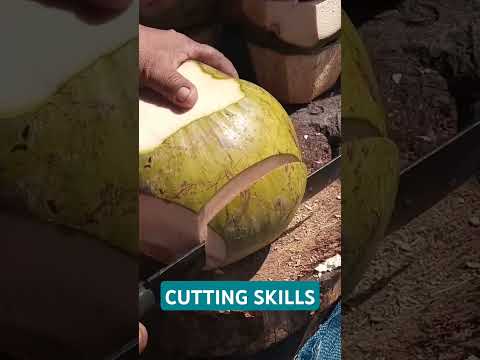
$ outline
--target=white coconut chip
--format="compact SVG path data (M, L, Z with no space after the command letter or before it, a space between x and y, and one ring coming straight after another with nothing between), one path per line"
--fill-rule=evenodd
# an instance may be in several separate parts
M326 260L322 263L319 264L315 269L318 273L322 274L323 273L332 271L337 269L341 267L341 258L340 254L338 254Z

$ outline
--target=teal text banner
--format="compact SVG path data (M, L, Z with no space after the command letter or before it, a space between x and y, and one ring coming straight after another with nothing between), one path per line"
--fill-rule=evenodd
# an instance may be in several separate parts
M320 284L316 281L166 281L161 284L160 295L161 309L167 311L297 311L316 311L320 306Z

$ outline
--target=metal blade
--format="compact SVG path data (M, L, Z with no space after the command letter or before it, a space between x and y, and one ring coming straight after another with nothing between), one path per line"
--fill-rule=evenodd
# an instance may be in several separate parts
M341 167L341 156L338 156L322 167L310 175L308 176L306 189L304 197L302 201L306 201L316 194L318 193L328 186L340 177Z
M139 285L139 311L141 316L152 306L159 303L159 291L161 282L171 280L185 280L201 271L205 265L206 256L205 251L205 244L203 243L197 246L181 257L177 259L172 263L156 272L145 280ZM153 290L153 299L148 290Z
M206 257L204 244L200 244L186 254L169 265L159 270L139 284L139 315L141 319L146 312L155 306L160 303L159 294L159 289L162 281L173 280L186 280L199 271L204 267ZM310 175L307 180L306 190L302 202L307 200L324 189L340 177L341 165L341 156L338 156L322 167ZM137 348L138 340L134 339L110 359L118 359L123 358L129 354L134 354Z
M397 200L390 225L386 233L389 234L403 226L430 208L452 191L461 185L480 169L480 122L477 122L428 155L413 164L401 172Z
M184 280L188 279L190 275L197 273L204 267L206 257L204 244L200 244L178 259L169 265L162 268L140 283L138 289L138 299L139 317L140 319L151 309L160 303L160 285L162 281L175 280ZM115 353L104 360L126 360L138 357L138 338L132 340Z

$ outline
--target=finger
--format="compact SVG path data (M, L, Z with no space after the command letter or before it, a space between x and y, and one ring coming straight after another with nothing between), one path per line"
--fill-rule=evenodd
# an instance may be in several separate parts
M154 62L149 69L143 69L146 79L144 80L146 85L159 93L173 104L181 108L186 109L192 108L197 100L198 95L195 86L188 80L175 70L161 71L162 66L155 66Z
M201 62L211 66L233 77L238 78L238 74L234 66L229 59L224 56L221 52L212 47L208 45L203 44L199 44L194 46L190 56L192 59L197 60Z
M148 334L146 329L140 322L139 325L139 353L142 353L144 350L147 344L148 338Z

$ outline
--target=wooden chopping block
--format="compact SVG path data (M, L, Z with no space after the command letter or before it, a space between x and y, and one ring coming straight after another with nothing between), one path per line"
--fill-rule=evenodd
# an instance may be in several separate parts
M314 47L319 41L331 37L341 29L341 0L325 0L303 1L301 2L293 0L288 1L268 0L263 1L255 0L242 0L242 13L247 23L249 23L266 31L274 33L279 39L291 45L308 48Z
M341 49L340 42L338 41L325 47L319 48L316 52L308 53L285 53L258 45L253 43L248 44L251 59L258 83L281 102L289 104L301 104L309 102L323 93L333 86L340 75L341 69Z
M180 30L195 26L211 23L217 21L217 0L143 0L140 3L140 23L147 26L163 29L171 29Z

